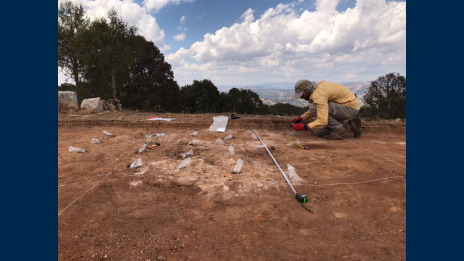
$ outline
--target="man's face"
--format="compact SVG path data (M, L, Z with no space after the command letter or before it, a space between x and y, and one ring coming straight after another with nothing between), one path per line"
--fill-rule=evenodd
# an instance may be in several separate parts
M300 99L309 100L310 94L310 92L304 91L301 97L300 98Z

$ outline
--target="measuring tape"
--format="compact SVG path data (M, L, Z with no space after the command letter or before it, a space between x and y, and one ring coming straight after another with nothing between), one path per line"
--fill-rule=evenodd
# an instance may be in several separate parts
M279 169L283 177L284 177L288 184L295 194L296 199L300 202L305 209L314 214L315 213L308 209L302 204L305 203L308 201L308 197L307 196L303 194L297 193L290 181L288 179L284 172L282 170L277 162L271 153L265 145L264 147L270 156L273 160L276 165ZM257 132L253 128L253 130L261 143L264 145L264 143L261 139Z
M307 147L305 147L299 144L288 138L283 134L284 137L293 143L305 150L309 150L309 148Z

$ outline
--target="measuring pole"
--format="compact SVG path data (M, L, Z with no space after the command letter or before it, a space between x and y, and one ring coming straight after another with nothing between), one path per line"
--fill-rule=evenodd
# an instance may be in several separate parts
M295 194L296 195L298 194L285 174L282 170L279 165L276 161L271 153L268 149L267 146L264 146L271 157L279 169L281 173ZM265 145L264 144L260 137L254 128L253 130L263 145Z

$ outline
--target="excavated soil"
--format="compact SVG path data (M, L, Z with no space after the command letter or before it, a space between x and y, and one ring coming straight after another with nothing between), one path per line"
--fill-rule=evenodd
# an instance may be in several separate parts
M243 116L237 120L229 120L226 133L209 132L213 114L152 114L132 112L121 113L58 114L58 260L402 260L406 259L406 179L397 176L406 176L406 123L390 122L364 122L364 134L359 140L347 135L344 140L332 141L313 136L310 132L300 132L295 137L289 125L293 117L257 116ZM303 204L316 214L311 214L301 206L265 148L254 148L261 142L252 140L253 127L257 131L284 172L289 164L294 167L300 179L291 179L297 192L308 195L310 202ZM147 134L166 133L164 137L152 137L160 146L138 154ZM183 169L175 169L183 160L179 155L193 148L192 163ZM241 174L231 174L238 159L245 161ZM145 121L152 116L175 118L172 122ZM140 156L143 166L134 170L125 168ZM85 154L68 152L68 145L85 149ZM215 140L233 134L233 139L223 140L228 146L220 146ZM306 151L284 138L284 133L289 138L311 149ZM193 139L200 140L199 144L193 146L186 144ZM229 144L235 148L235 156L229 156ZM91 138L98 138L102 144L90 144ZM113 133L115 137L105 136L103 130ZM194 137L188 135L196 131L198 135ZM364 183L381 178L391 178Z

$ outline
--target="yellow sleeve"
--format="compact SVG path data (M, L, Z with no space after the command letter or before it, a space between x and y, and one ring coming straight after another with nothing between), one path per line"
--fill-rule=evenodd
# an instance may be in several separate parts
M307 125L311 130L320 129L326 127L328 123L328 99L323 96L318 96L320 97L314 98L314 103L316 104L317 110L317 117L316 121L312 122Z
M311 112L309 109L308 111L299 117L303 118L304 121L306 121L313 117L314 116Z

